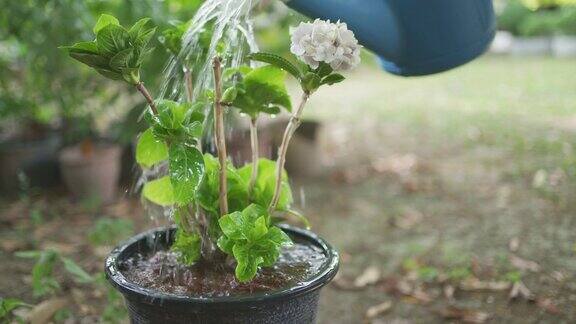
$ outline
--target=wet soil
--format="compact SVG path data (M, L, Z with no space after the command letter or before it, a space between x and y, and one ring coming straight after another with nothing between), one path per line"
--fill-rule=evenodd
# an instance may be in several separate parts
M276 264L272 267L260 269L252 281L245 283L237 281L234 274L234 266L222 267L221 265L217 268L209 264L200 262L192 266L185 266L178 262L178 253L170 251L158 251L149 255L138 255L124 262L121 270L128 280L141 286L159 292L181 296L202 297L218 297L247 295L257 293L267 293L297 286L305 282L314 276L325 263L327 259L322 250L314 246L297 243L292 246L284 248Z

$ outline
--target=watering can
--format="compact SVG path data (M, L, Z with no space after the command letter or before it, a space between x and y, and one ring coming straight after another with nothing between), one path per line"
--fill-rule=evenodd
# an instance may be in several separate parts
M288 6L310 17L346 22L361 44L379 56L384 69L393 74L404 76L412 76L432 74L448 70L466 63L481 55L489 46L494 36L496 27L495 16L493 9L492 0L287 0Z

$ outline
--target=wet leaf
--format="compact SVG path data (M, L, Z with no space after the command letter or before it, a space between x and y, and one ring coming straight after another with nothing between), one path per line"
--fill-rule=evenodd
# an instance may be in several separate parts
M168 157L168 147L163 141L156 139L151 128L150 128L143 132L138 141L136 149L136 157L137 163L146 168L149 168L158 163L167 159Z
M289 73L294 76L297 80L301 80L303 76L299 68L297 67L289 61L280 56L274 54L264 53L253 53L247 56L248 59L262 62L270 64L279 68Z
M264 207L253 204L241 212L236 212L222 216L219 220L219 225L222 231L223 235L218 241L218 245L222 251L229 254L231 253L237 262L236 271L236 278L241 282L246 282L250 280L255 276L259 266L272 266L276 261L280 254L280 249L284 246L291 244L291 240L280 228L268 225L270 217Z
M196 233L187 233L183 230L180 227L177 232L175 241L171 248L171 250L179 253L179 261L186 265L191 265L199 259L201 255L201 240L200 236Z
M276 162L263 158L259 160L258 171L258 175L252 196L252 200L253 202L262 206L269 206L273 198L276 182ZM282 182L279 203L278 201L277 210L282 211L288 211L293 201L292 193L288 179L287 173L284 170L282 177ZM252 164L248 164L238 170L238 173L246 183L248 183L252 172Z
M201 152L196 148L183 145L174 145L170 147L169 158L170 180L172 185L174 200L177 204L185 205L193 201L200 184L204 176L204 158Z
M170 177L166 176L158 179L147 182L144 186L143 191L143 197L156 204L162 206L169 206L174 205L176 201L174 196L173 189Z

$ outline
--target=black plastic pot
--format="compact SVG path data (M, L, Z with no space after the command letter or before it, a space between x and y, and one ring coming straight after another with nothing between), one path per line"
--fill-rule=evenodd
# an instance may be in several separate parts
M280 324L295 323L302 324L315 322L317 312L320 289L332 280L337 273L339 261L337 252L326 242L312 232L284 225L281 227L295 242L304 242L318 247L324 251L328 260L315 276L295 287L269 293L263 293L244 296L204 298L190 297L171 295L157 292L141 287L127 281L120 271L120 264L137 253L150 253L153 248L169 246L172 242L175 233L174 229L159 228L140 234L113 250L107 259L105 271L108 279L124 296L132 323L251 323L269 323Z
M57 159L57 152L61 145L61 140L58 135L50 134L41 139L35 140L13 140L0 143L0 191L9 194L16 194L20 185L18 175L21 171L27 177L30 186L44 188L54 186L58 181L60 176Z

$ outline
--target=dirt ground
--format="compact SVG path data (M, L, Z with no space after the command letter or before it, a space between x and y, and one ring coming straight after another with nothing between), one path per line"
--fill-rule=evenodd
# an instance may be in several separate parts
M576 60L495 58L491 57L441 76L406 80L388 76L375 69L365 68L351 76L345 85L323 89L313 98L307 113L308 118L322 121L317 146L320 153L316 162L323 166L317 175L296 176L293 186L297 205L310 219L314 230L330 241L341 252L341 269L338 277L322 293L319 323L575 323L576 317L576 154L574 150L576 123L570 123L576 116ZM125 199L105 208L96 208L88 202L72 201L62 191L31 193L24 197L0 202L1 242L0 297L17 297L33 305L56 297L33 297L31 269L34 262L14 256L15 251L52 248L72 258L92 275L101 271L103 258L111 247L106 242L115 242L133 231L156 226L160 221L146 218L137 198ZM62 289L54 295L70 298L61 317L63 322L98 322L102 313L121 314L121 303L107 295L106 287L95 284L78 284L62 273L56 273ZM99 243L85 239L95 230L95 222L103 217L130 219L134 230L123 230ZM119 308L106 308L110 300Z

